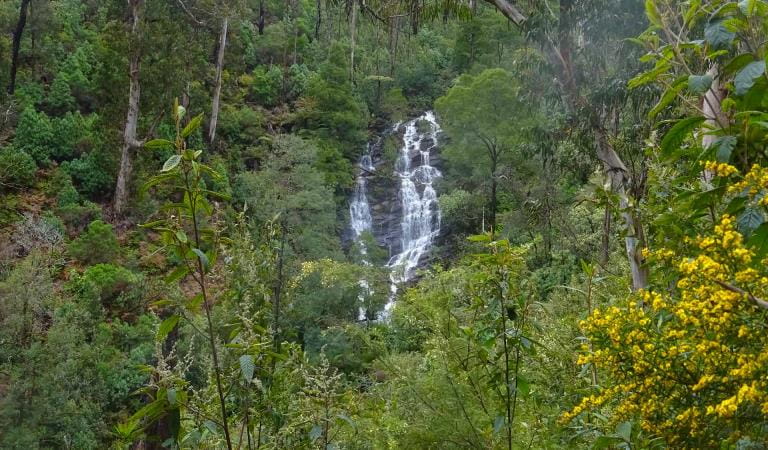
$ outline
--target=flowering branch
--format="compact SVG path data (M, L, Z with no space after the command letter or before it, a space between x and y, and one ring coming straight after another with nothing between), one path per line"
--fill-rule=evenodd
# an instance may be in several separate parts
M717 280L712 280L723 288L732 292L747 296L747 298L757 305L760 308L768 310L768 301L762 299L754 296L750 294L742 289L724 282Z

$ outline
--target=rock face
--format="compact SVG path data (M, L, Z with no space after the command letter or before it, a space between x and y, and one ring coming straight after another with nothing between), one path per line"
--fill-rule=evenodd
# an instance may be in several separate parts
M397 123L366 149L360 160L360 169L355 192L350 202L350 238L355 239L364 231L370 231L381 246L389 251L389 265L392 269L392 294L384 312L385 316L391 307L399 285L410 280L413 276L416 268L424 261L435 239L439 236L441 217L433 182L440 177L438 148L438 137L441 130L433 113L429 111L417 118L404 123ZM387 143L393 139L398 142L395 155L388 152Z

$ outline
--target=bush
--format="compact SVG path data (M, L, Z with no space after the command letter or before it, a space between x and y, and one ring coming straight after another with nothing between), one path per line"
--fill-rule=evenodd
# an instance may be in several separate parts
M19 189L31 186L34 184L37 165L32 157L25 152L15 149L8 148L4 149L0 149L0 189Z
M125 268L109 264L97 264L86 269L82 275L72 281L72 287L84 299L100 302L103 307L116 307L122 309L130 309L138 305L142 297L142 277Z
M37 112L33 107L26 107L20 115L15 133L14 146L16 150L25 152L32 157L38 164L49 165L54 143L54 133L53 126L49 117L45 113Z
M59 198L60 205L56 210L56 214L65 224L71 235L79 234L88 224L100 218L102 211L100 206L92 202L86 201L81 204L75 203L68 203L69 199L65 199Z
M264 106L269 107L275 106L280 98L283 76L281 69L276 66L266 69L262 66L255 69L253 73L253 82L251 92L253 100Z
M82 262L88 264L93 264L114 261L119 255L120 250L116 235L113 230L112 226L99 220L96 220L90 223L86 232L70 243L69 250L70 255Z
M63 163L62 168L70 174L75 185L81 193L92 199L99 199L110 193L115 181L111 168L107 161L98 152L91 152L86 155L77 159Z

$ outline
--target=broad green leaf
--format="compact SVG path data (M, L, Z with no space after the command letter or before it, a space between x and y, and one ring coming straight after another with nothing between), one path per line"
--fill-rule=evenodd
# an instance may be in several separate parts
M171 406L175 406L176 404L177 397L177 393L176 389L172 388L169 388L166 393L167 399L169 403Z
M189 273L189 269L186 265L182 265L175 268L170 274L165 277L165 283L173 283L183 278Z
M717 21L709 24L705 30L705 39L712 47L722 47L730 45L736 34L727 29L723 21Z
M157 332L156 337L156 341L164 341L167 337L170 332L176 327L180 319L180 316L174 314L165 319L160 325Z
M733 136L722 136L717 138L713 144L713 148L715 149L716 158L718 162L724 162L726 163L730 161L730 156L738 141L737 137Z
M766 65L765 61L761 60L759 61L755 61L749 64L739 71L734 79L735 91L736 95L744 95L754 85L758 78L765 74Z
M713 80L712 75L706 74L704 75L693 75L689 76L688 81L688 86L689 90L695 93L700 94L704 93L709 90L712 84Z
M338 413L336 417L342 420L352 427L354 429L356 429L356 423L347 415L342 413Z
M154 139L149 141L144 144L144 148L151 149L160 149L173 148L174 144L170 141L165 139Z
M170 157L164 164L161 170L161 172L167 172L173 169L178 165L181 160L181 156L177 154L175 154Z
M203 117L202 113L193 118L184 128L181 133L181 135L184 139L190 135L201 125Z
M322 437L323 429L322 427L318 425L314 425L311 429L309 433L309 438L313 441L317 440L321 435Z
M657 8L654 0L645 0L645 8L646 14L651 24L658 27L662 27L663 25L660 14Z
M696 129L699 125L705 121L705 117L691 117L677 122L665 135L660 145L662 154L667 156L671 155L673 151L679 149L687 136Z
M244 354L239 359L239 363L242 374L246 382L250 382L253 378L255 367L254 361L252 355Z
M176 231L175 235L179 242L183 243L187 243L188 242L188 238L185 232L181 230L177 231Z
M621 423L617 425L616 430L616 435L622 438L626 442L631 442L632 423L628 421Z
M750 207L745 209L743 213L738 218L738 227L740 232L748 237L766 221L763 213L760 209Z
M756 259L763 259L768 253L768 223L762 223L758 228L753 231L747 242L748 246L755 252Z
M195 254L199 258L203 265L203 267L208 267L209 261L207 255L201 250L197 248L193 248L192 250Z
M493 430L494 434L495 434L499 433L504 426L506 422L506 417L504 416L498 416L494 419Z
M679 94L686 86L687 77L680 77L666 90L658 102L648 114L649 118L653 119L675 100Z

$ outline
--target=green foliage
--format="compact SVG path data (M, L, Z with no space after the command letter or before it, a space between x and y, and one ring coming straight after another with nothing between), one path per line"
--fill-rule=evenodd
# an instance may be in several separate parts
M124 268L110 264L97 264L87 268L81 276L71 281L72 288L77 294L79 298L96 302L96 304L106 308L124 311L130 311L136 309L142 300L143 293L142 277Z
M112 262L116 260L120 253L120 246L112 226L99 220L95 220L89 224L87 230L76 239L71 242L68 248L69 254L83 263L90 264Z
M32 107L27 106L21 113L16 129L16 134L13 143L16 150L25 152L34 158L37 163L43 165L48 165L53 157L55 142L55 138L53 126L49 117L44 112L38 112Z
M263 106L268 107L272 107L276 105L280 99L283 82L283 72L279 67L273 65L268 68L264 66L260 66L255 69L252 74L252 80L250 96L254 101Z
M32 186L35 182L35 174L37 170L37 165L34 159L30 155L23 151L10 147L0 148L0 189L5 190L14 190L21 189Z

